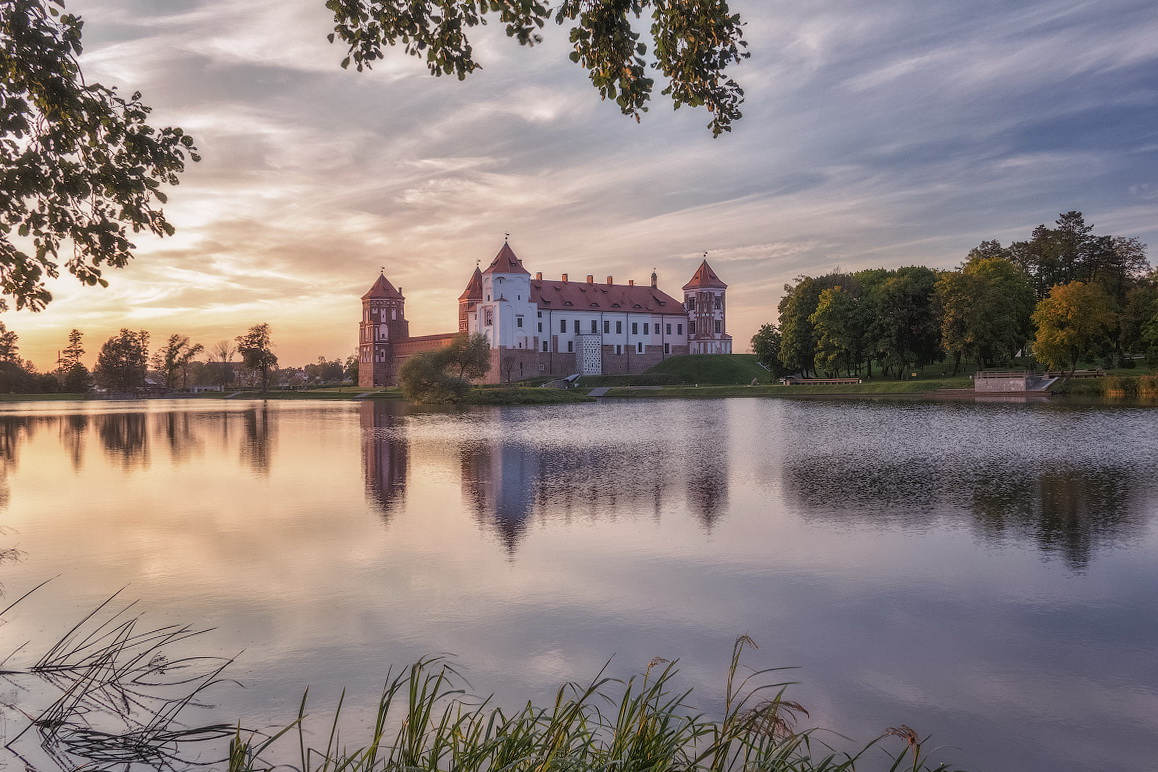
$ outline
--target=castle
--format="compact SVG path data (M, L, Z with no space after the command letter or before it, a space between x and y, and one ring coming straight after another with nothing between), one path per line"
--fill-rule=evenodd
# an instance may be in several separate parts
M477 267L459 299L459 329L452 333L411 337L405 315L404 296L381 274L362 298L363 313L359 328L359 385L367 388L396 385L400 366L410 355L447 346L457 333L484 334L491 344L491 369L483 380L488 383L509 382L537 376L565 377L574 374L631 374L643 372L668 357L685 354L730 354L733 340L726 332L726 286L704 260L683 290L683 303L658 289L656 273L652 272L650 286L614 283L611 275L598 284L590 274L582 281L569 281L567 273L558 280L545 279L540 271L532 277L506 241L486 270Z

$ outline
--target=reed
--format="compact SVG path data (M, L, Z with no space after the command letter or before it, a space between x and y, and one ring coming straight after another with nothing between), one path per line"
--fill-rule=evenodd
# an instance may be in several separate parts
M340 734L341 700L329 723L322 748L309 745L307 698L303 697L297 719L272 736L237 730L229 747L228 772L270 772L283 766L279 742L296 734L299 772L664 772L671 769L685 772L847 772L866 767L917 772L949 772L949 765L931 762L923 749L925 741L909 727L891 728L856 753L838 752L820 740L818 729L797 730L796 723L808 711L785 698L787 683L775 681L779 670L759 670L741 678L741 654L756 644L744 635L736 642L726 680L724 713L719 718L708 718L691 706L692 690L676 687L677 664L656 658L641 675L623 681L599 674L589 683L568 683L559 688L552 703L543 708L530 704L511 713L468 695L455 668L442 658L423 659L387 682L379 702L374 726L368 735L350 746ZM868 754L893 736L904 742L893 754Z

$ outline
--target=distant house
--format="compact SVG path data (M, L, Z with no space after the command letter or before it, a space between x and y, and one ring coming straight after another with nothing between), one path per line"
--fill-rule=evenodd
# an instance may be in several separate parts
M566 273L556 280L529 273L506 242L486 270L476 268L459 299L459 329L456 333L410 337L402 293L381 274L362 298L363 312L359 330L359 385L365 387L396 385L398 369L409 355L446 346L457 333L484 334L492 345L491 369L483 381L493 383L537 376L561 377L573 374L631 374L643 372L671 355L732 352L732 338L726 331L726 285L704 260L684 288L682 302L658 289L657 275L652 272L650 285L615 284L611 275L598 284L589 273L583 281L570 281Z

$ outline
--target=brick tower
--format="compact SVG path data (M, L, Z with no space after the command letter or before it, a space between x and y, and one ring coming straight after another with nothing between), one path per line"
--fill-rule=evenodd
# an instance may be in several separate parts
M394 343L409 338L408 324L404 314L404 297L383 275L379 276L366 294L362 296L363 313L359 331L359 386L366 388L396 385Z
M689 321L688 348L690 354L732 354L732 337L726 333L725 300L727 285L719 279L705 259L692 278L683 288L685 303Z

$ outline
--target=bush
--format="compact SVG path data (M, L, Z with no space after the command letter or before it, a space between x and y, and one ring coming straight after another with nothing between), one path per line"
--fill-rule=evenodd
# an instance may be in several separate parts
M399 372L399 383L404 395L418 404L440 404L457 403L464 398L470 387L469 382L464 379L446 374L446 359L433 351L413 355L404 362Z

